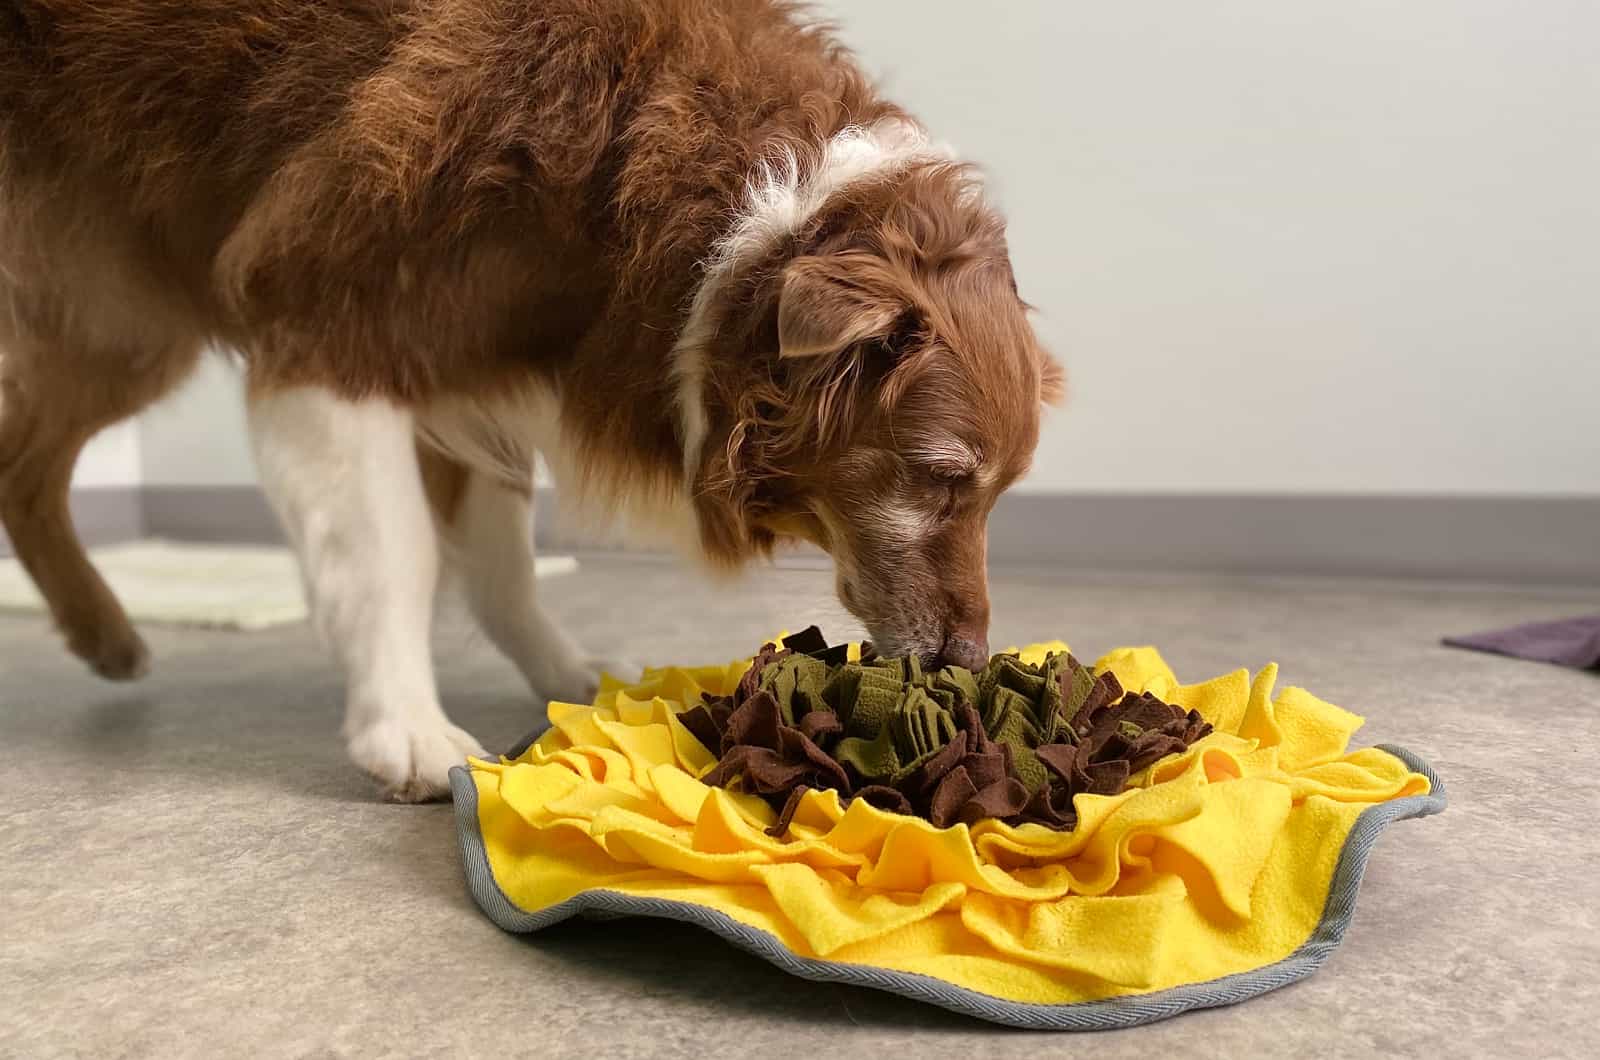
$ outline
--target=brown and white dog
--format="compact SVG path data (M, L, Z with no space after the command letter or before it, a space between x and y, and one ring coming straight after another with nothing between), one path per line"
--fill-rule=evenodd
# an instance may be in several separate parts
M542 695L586 699L597 672L535 603L529 505L533 454L544 454L563 493L642 529L661 528L717 566L733 567L790 538L814 542L835 558L840 596L882 650L975 665L987 657L986 519L997 496L1029 466L1041 407L1060 391L1059 370L1037 343L1013 279L1002 229L975 176L871 85L827 31L782 0L0 0L0 516L73 650L107 678L138 677L148 653L75 539L66 508L71 468L88 437L158 398L187 376L208 344L241 351L260 478L299 553L317 619L347 673L346 736L351 757L401 800L438 796L449 767L479 747L439 707L427 632L440 562L459 564L477 620Z

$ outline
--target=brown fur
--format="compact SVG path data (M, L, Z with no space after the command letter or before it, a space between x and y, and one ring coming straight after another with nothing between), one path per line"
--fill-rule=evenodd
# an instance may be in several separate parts
M0 515L74 648L110 677L141 670L144 650L72 537L64 503L72 462L90 433L136 412L181 380L206 342L241 350L255 390L307 383L417 406L508 392L535 381L561 394L563 434L616 489L692 491L708 555L733 564L788 536L809 537L842 556L844 598L875 628L910 603L921 626L892 634L922 647L940 624L978 644L987 623L982 526L995 495L1025 467L1037 434L1037 405L1059 382L1022 316L998 221L959 168L935 166L850 188L764 261L749 263L723 306L708 401L712 438L692 483L684 484L669 357L706 260L759 161L786 149L809 172L829 136L896 115L831 37L782 0L352 0L284 4L265 0L0 0ZM858 507L937 488L955 496L944 526L920 555L906 558L851 519ZM994 475L932 486L900 457L906 440L934 422L980 447ZM448 504L453 473L433 470L429 490ZM781 329L806 348L779 359Z

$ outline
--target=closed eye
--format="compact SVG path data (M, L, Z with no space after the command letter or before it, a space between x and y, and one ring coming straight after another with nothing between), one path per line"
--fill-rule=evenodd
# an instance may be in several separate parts
M975 474L969 469L964 467L946 466L936 466L929 468L928 473L939 496L939 507L938 516L940 520L948 520L954 515L964 495L972 484Z

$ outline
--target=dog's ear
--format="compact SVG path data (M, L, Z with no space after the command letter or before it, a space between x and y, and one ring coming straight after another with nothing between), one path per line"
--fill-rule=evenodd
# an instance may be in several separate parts
M1064 403L1066 396L1066 381L1065 372L1059 361L1047 351L1041 351L1042 360L1041 373L1041 400L1044 404L1054 407L1059 407Z
M888 335L909 307L881 260L862 252L796 258L785 269L778 309L779 352L782 358L800 358L836 353L871 338Z

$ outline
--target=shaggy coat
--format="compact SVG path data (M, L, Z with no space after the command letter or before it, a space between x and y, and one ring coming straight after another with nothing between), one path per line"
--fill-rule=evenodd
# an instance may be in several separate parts
M0 516L74 650L110 678L141 673L145 650L73 537L65 506L71 467L86 439L176 386L208 345L237 350L245 363L262 478L302 556L319 620L339 645L370 640L383 575L363 550L403 565L407 548L483 547L495 510L521 526L515 503L489 491L526 495L535 450L546 456L565 495L645 531L657 527L719 566L734 566L789 538L815 542L836 557L841 598L885 649L981 663L988 617L983 528L996 495L1025 470L1037 439L1039 404L1059 392L1059 371L1036 343L1013 279L1001 224L974 175L874 88L829 32L783 0L0 0ZM526 593L479 603L485 626L533 679L582 695L581 667L560 635L509 612L536 607ZM403 720L413 751L362 762L405 797L437 792L414 746L444 717ZM408 504L423 483L439 532L373 530ZM339 649L355 696L393 697L359 675L390 651ZM401 433L422 456L393 450Z

